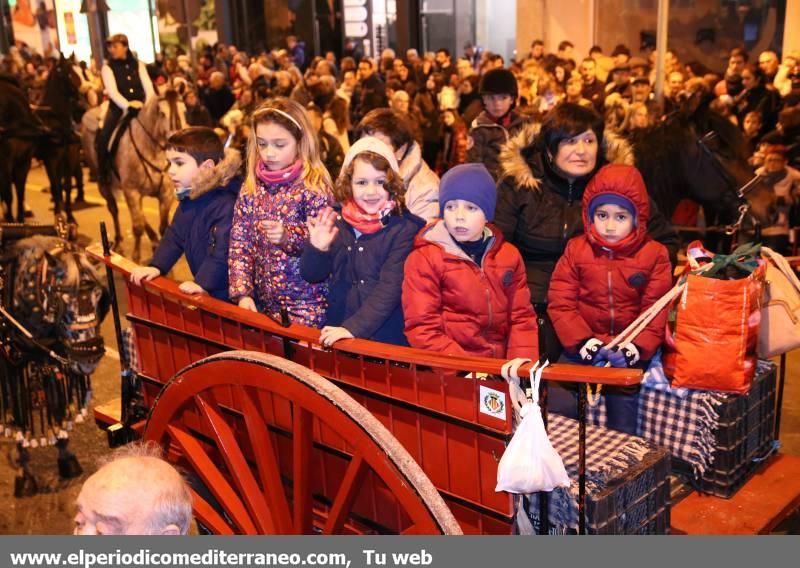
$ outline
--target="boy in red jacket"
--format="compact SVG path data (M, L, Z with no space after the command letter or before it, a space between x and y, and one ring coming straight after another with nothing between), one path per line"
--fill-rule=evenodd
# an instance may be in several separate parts
M405 264L402 301L405 318L405 333L411 346L454 355L470 355L501 358L527 357L536 360L538 356L538 340L537 325L521 256L515 247L505 242L500 231L486 223L493 219L496 199L495 183L484 164L466 164L453 167L442 177L439 189L439 204L443 219L431 223L416 236L413 250Z
M583 194L583 214L586 233L570 240L553 273L548 294L548 313L569 360L600 366L608 362L614 367L636 367L644 369L663 341L666 311L659 313L633 341L613 350L606 349L605 345L669 290L672 285L672 271L667 248L648 237L646 229L650 211L647 191L641 175L635 167L618 164L604 166L593 178ZM638 403L638 388L606 389L608 427L635 435Z

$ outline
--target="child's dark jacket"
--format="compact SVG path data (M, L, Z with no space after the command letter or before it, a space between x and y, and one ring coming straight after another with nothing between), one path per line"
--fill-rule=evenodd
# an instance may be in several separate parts
M243 179L238 175L241 160L237 151L228 150L223 159L214 168L207 171L202 170L194 182L188 198L180 202L170 225L167 229L150 263L164 274L170 271L181 255L185 254L195 282L215 298L228 300L228 247L234 207Z
M404 321L401 300L404 263L413 246L415 236L425 223L408 211L401 215L388 217L387 225L374 234L363 234L357 239L352 227L341 217L335 222L339 232L329 250L325 253L308 244L304 249L300 264L300 273L308 283L322 282L331 276L329 283L329 305L326 315L326 325L344 327L356 337L400 345L408 345L404 333Z

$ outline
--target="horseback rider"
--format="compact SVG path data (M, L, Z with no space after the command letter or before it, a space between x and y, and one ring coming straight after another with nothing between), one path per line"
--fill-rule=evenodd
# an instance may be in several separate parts
M113 133L123 115L133 117L140 111L147 99L156 94L144 63L137 60L130 50L127 36L123 34L116 34L109 37L106 42L108 50L109 58L102 68L101 75L105 89L110 101L103 125L96 138L100 183L110 184L112 171L113 156L108 150L108 144Z

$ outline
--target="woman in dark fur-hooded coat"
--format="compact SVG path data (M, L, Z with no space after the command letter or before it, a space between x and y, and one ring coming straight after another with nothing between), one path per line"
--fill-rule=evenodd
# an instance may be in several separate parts
M583 232L581 201L585 187L597 171L608 162L634 165L634 155L631 146L623 139L604 132L603 119L591 109L574 104L564 103L551 110L541 123L531 123L522 128L503 148L500 155L500 178L495 223L507 240L519 249L525 264L532 303L545 303L552 273L570 238ZM651 217L647 225L650 236L668 247L673 263L678 249L677 235L672 226L657 209L654 202L650 199Z

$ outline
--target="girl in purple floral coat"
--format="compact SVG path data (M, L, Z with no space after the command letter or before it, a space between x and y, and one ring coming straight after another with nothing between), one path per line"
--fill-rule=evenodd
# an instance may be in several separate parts
M315 216L331 202L331 178L320 160L317 139L303 107L287 98L276 98L264 102L253 114L247 154L247 176L235 206L229 253L229 284L230 298L244 309L262 312L279 319L281 307L286 306L292 322L317 327L323 326L327 305L327 283L309 284L300 275L300 259L308 237L306 221L309 216Z

